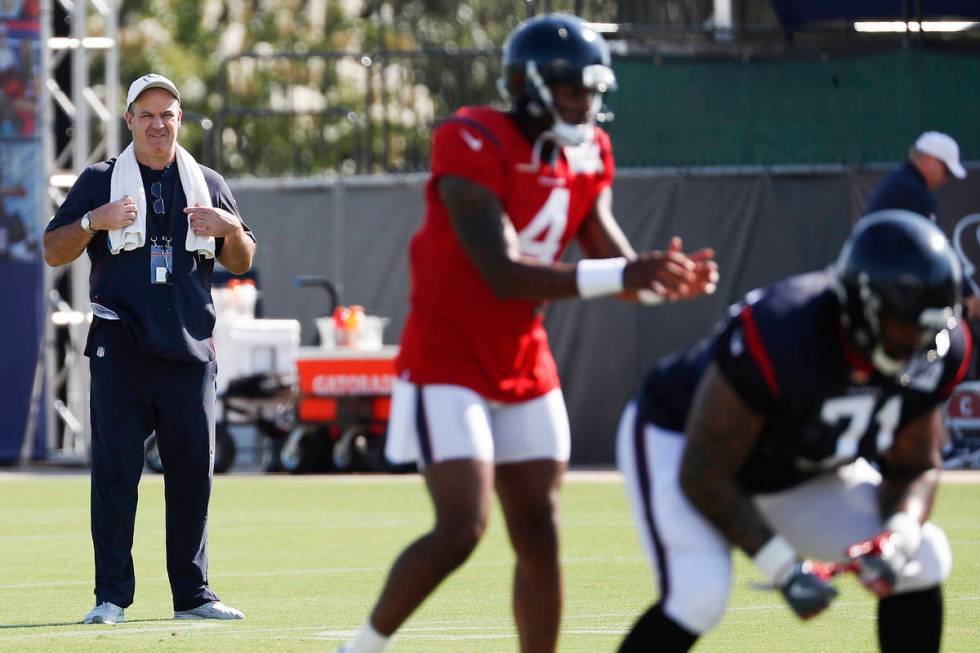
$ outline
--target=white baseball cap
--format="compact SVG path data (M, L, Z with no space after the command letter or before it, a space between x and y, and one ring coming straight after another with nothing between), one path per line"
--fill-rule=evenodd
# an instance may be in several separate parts
M149 73L138 78L131 84L127 95L126 108L127 110L138 97L145 91L152 88L161 88L166 90L172 94L179 102L180 94L175 84L169 79L161 75L154 73Z
M955 140L947 134L934 131L927 131L920 135L913 146L918 150L943 162L953 176L959 179L964 179L968 175L959 160L959 147Z

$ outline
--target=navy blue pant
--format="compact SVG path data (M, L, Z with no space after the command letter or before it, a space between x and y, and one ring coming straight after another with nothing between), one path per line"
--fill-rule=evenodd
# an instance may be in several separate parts
M144 441L155 430L165 475L167 567L175 610L188 610L217 599L207 584L207 518L212 479L215 430L215 385L216 363L187 363L147 356L136 349L121 323L98 320L87 347L90 357L92 442L91 525L95 557L95 592L97 603L110 602L125 608L134 602L135 580L132 549L139 482L144 464Z

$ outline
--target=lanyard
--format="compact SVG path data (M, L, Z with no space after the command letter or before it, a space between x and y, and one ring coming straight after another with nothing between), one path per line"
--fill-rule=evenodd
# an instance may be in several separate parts
M173 177L176 170L176 162L173 162L164 169L157 179L151 178L150 184L144 184L148 217L147 222L147 234L152 241L160 241L164 239L168 243L173 240L173 217L176 194L176 181ZM153 207L155 199L151 191L154 183L161 183L160 197L164 204L164 211L162 215L156 213Z

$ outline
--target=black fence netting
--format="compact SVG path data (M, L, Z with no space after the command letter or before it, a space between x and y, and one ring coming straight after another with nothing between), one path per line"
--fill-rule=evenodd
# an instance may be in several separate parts
M952 134L960 143L963 159L980 159L980 85L980 55L912 49L867 54L759 61L686 57L617 57L613 60L620 88L607 99L617 119L609 124L619 167L673 167L856 164L898 160L918 133L931 128ZM203 140L203 159L230 176L305 176L331 173L354 174L423 171L427 169L431 126L465 104L502 104L495 84L500 71L497 51L429 50L359 54L337 52L239 55L224 62L219 84L223 102Z

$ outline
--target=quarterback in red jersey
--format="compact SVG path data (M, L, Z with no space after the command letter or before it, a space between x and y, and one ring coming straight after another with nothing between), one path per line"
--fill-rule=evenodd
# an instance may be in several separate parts
M391 635L442 581L470 555L485 529L494 489L498 494L516 557L513 603L522 652L547 653L556 650L562 602L562 585L558 552L557 495L570 450L570 429L556 369L542 322L543 301L616 295L629 300L671 301L711 293L718 276L711 250L685 255L677 238L665 252L635 253L611 214L611 190L614 168L610 139L595 123L602 118L602 95L616 86L605 39L573 16L550 14L529 19L514 30L504 47L502 90L512 105L508 112L466 106L435 129L424 221L410 245L412 281L411 311L403 333L386 452L392 462L419 461L435 508L435 526L400 553L369 620L353 641L339 649L345 653L383 652ZM557 260L574 237L587 257L575 265Z
M550 267L581 228L603 190L611 184L614 166L608 134L596 127L593 141L564 149L564 155L544 162L510 114L488 108L465 107L434 130L432 150L432 175L426 189L427 209L425 221L411 243L412 307L403 335L399 369L412 384L448 383L469 388L488 399L512 403L538 397L560 385L542 324L541 294L527 287L515 295L494 287L467 250L467 244L458 237L446 202L440 197L440 185L448 176L479 186L479 191L492 193L499 207L494 210L507 216L525 265Z

